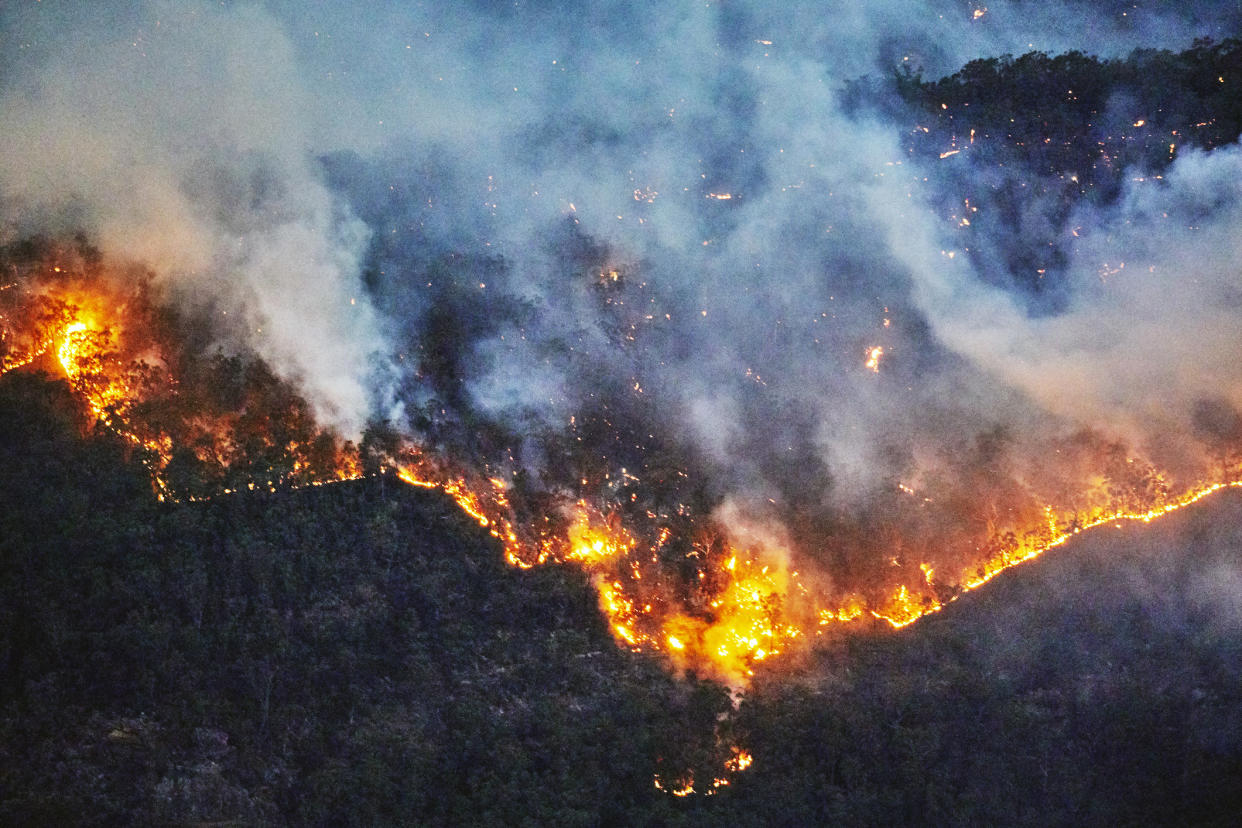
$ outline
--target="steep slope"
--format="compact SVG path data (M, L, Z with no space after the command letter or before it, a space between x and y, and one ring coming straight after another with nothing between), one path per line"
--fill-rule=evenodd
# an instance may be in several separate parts
M1010 573L902 632L849 639L822 651L798 684L774 680L754 689L737 721L755 757L755 771L739 783L730 806L746 813L779 813L769 824L795 825L839 820L849 824L1019 824L1024 825L1233 824L1242 795L1242 498L1228 492L1154 523L1098 529Z
M569 569L515 570L505 565L496 541L443 496L381 478L297 490L225 496L204 503L158 504L142 467L125 459L126 445L105 433L88 434L64 383L12 373L0 383L0 824L628 824L675 816L674 800L653 787L654 775L724 774L730 703L719 685L672 679L658 663L617 650L602 621L589 583Z
M383 478L174 505L154 501L146 474L107 433L89 433L64 384L23 373L0 379L0 673L0 822L7 824L784 824L1227 824L1242 803L1242 499L1226 493L1154 524L1095 530L900 632L883 626L823 643L801 662L761 676L736 710L718 685L668 675L663 665L615 647L583 576L563 567L524 571L506 567L494 539L441 496ZM737 745L755 757L744 774L724 770ZM694 781L697 796L668 796Z

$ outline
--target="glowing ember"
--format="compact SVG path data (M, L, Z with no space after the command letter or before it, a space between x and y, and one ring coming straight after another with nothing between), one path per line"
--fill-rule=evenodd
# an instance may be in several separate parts
M881 346L875 346L867 350L867 357L865 363L865 367L869 370L875 373L879 372L880 361L884 354L884 348Z
M753 758L750 753L742 749L734 748L734 755L726 763L726 768L731 771L736 772L744 771L753 764Z
M734 745L730 750L730 757L724 761L725 775L712 778L712 783L700 792L704 795L713 795L718 789L731 785L730 775L743 772L753 764L753 757L749 752ZM655 788L677 797L685 797L696 793L694 774L688 772L668 782L659 774L654 775L653 784Z

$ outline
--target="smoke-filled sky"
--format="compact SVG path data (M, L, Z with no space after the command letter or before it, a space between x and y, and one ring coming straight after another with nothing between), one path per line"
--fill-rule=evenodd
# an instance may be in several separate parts
M693 454L737 523L860 503L874 490L931 487L988 433L1022 445L1022 457L1085 427L1171 466L1196 450L1195 412L1227 418L1242 401L1239 281L1242 151L1186 152L1156 181L1131 182L1115 202L1077 206L1058 305L1038 310L993 271L1004 262L956 254L955 225L942 214L964 172L909 156L893 106L845 106L845 82L908 65L933 78L977 57L1075 49L1112 57L1139 47L1184 49L1197 37L1242 32L1238 3L828 2L561 3L557 2L381 3L84 2L19 0L0 12L0 239L83 230L110 255L147 264L176 299L229 317L220 335L254 348L304 389L322 417L355 435L369 417L389 417L403 429L415 410L496 420L531 435L566 432L585 408L641 406L639 430ZM425 355L429 341L458 384L436 386ZM533 438L514 449L537 472L550 462ZM1020 461L1006 472L1021 483L1032 473Z

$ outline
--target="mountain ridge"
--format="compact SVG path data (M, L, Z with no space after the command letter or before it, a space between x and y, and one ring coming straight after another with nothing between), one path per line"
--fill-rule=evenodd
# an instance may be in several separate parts
M605 627L586 576L564 566L525 571L507 568L497 542L445 497L383 477L291 491L238 493L202 503L158 504L142 469L114 436L86 428L63 382L15 373L0 379L3 547L0 730L0 822L12 824L513 824L807 824L830 821L870 824L1101 824L1144 817L1157 823L1221 824L1242 800L1241 590L1242 496L1225 493L1149 525L1099 528L991 582L909 628L818 639L810 650L763 671L740 698L714 682L670 675L661 659L619 650ZM751 768L731 774L725 765L741 749L754 758ZM679 800L666 791L687 786L697 793Z

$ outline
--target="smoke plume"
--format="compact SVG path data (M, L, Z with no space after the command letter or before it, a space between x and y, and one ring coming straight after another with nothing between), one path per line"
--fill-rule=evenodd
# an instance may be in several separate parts
M829 582L935 556L952 520L1004 523L1052 499L1069 507L1106 472L1085 455L1178 471L1201 466L1210 446L1235 437L1242 398L1237 317L1242 155L1234 148L1180 154L1161 175L1127 182L1118 199L1078 201L1063 228L1033 195L1017 225L1055 237L1065 252L1055 291L1036 302L1012 264L1013 228L975 215L976 250L961 250L960 222L945 217L965 181L986 181L991 193L1022 186L1023 170L975 167L968 152L937 160L910 153L902 140L911 116L885 83L853 84L909 67L934 78L978 57L1074 49L1115 57L1137 47L1186 48L1196 36L1228 37L1242 22L1235 4L1031 3L697 3L660 7L612 1L584 7L541 0L357 8L357 4L143 2L84 5L48 1L2 12L0 222L3 238L84 231L109 254L152 268L171 298L218 312L222 347L252 347L303 389L321 417L353 435L376 417L428 443L469 450L555 490L624 485L628 475L672 487L669 503L695 498L749 543L772 537ZM909 525L924 529L916 548L893 549ZM1151 117L1117 99L1115 118Z

